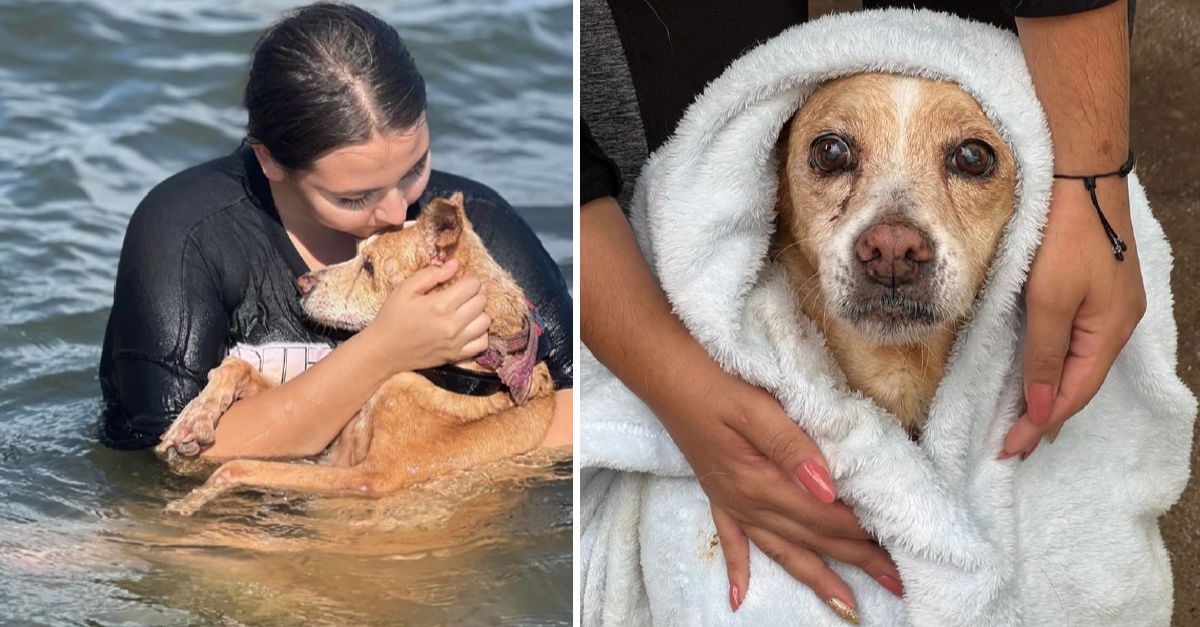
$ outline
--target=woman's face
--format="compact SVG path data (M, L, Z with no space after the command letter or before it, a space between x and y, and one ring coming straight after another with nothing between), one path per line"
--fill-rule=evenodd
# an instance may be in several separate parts
M426 188L430 174L430 146L428 125L422 120L414 128L375 134L366 142L339 148L317 159L310 168L301 170L284 170L265 166L264 171L272 181L285 186L295 207L325 227L363 239L382 230L403 224L409 205L416 201Z

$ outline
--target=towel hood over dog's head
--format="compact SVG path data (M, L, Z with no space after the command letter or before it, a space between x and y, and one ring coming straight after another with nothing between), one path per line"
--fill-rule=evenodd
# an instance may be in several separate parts
M994 459L1021 403L1022 289L1046 219L1053 174L1051 139L1016 37L990 26L925 11L889 10L833 15L790 29L737 59L689 108L673 137L649 159L638 184L630 214L640 246L681 320L725 369L771 391L823 450L841 496L893 556L905 581L905 600L897 600L858 569L834 563L833 568L853 588L864 624L1006 625L1070 620L1075 624L1167 623L1171 616L1170 568L1155 520L1176 500L1187 479L1195 400L1176 375L1176 335L1170 291L1171 253L1135 175L1129 178L1131 212L1148 299L1147 313L1092 404L1068 423L1058 441L1023 463ZM869 71L952 81L975 98L1011 150L1016 170L1015 205L972 313L960 331L919 443L869 400L849 389L813 323L796 310L785 279L767 256L774 225L778 178L776 146L785 123L821 84L838 77ZM684 459L648 408L584 349L581 363L582 581L584 624L650 620L662 624L769 624L773 621L838 624L823 602L756 550L752 557L750 591L737 615L728 611L724 563L697 550L714 530L706 500Z
M763 268L773 224L777 182L774 147L784 124L822 83L841 76L869 72L901 74L954 82L976 99L1013 150L1018 176L1014 217L994 262L982 309L1011 309L1036 249L1047 211L1053 172L1050 136L1016 39L1008 33L943 14L896 10L833 15L789 30L734 62L687 111L673 138L650 158L635 196L632 215L639 241L677 312L691 330L718 358L739 351L733 338L739 328L746 294Z

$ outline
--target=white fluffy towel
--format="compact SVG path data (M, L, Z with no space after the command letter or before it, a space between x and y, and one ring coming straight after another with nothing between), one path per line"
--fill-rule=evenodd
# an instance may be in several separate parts
M1091 404L1067 423L1057 441L1024 461L994 459L1021 403L1020 361L1023 317L1020 293L1045 220L1052 180L1051 140L1016 38L1002 30L938 13L888 10L832 15L791 29L738 58L690 107L673 138L651 157L638 184L631 215L641 248L683 322L725 369L771 391L826 455L839 494L896 560L906 587L900 601L855 567L830 563L854 591L863 625L1168 625L1173 610L1171 569L1156 521L1179 497L1187 479L1196 401L1176 375L1176 333L1169 282L1172 254L1135 175L1129 178L1133 222L1148 299L1147 313ZM871 71L951 80L973 95L1013 149L1020 175L1015 210L969 324L961 331L920 441L914 443L892 418L860 393L849 391L814 325L792 306L781 272L766 261L776 190L774 148L782 126L817 85L833 77ZM715 531L706 498L682 456L651 412L585 349L581 365L581 594L584 625L843 625L822 601L755 548L752 552L750 586L739 612L730 612L723 556L709 545Z

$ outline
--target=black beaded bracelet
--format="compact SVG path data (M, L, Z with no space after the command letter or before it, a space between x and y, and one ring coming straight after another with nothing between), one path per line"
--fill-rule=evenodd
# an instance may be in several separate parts
M1112 246L1113 254L1118 261L1124 261L1124 253L1128 250L1127 246L1111 226L1100 208L1096 193L1096 179L1116 176L1124 178L1128 176L1135 166L1135 156L1131 149L1127 160L1118 170L1108 173L1089 175L1071 175L1055 174L1053 178L1060 179L1082 180L1085 187L1089 192L1093 205Z

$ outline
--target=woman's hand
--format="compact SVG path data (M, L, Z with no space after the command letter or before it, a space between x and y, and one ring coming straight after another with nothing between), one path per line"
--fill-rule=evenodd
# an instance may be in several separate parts
M811 439L784 413L777 400L765 391L724 372L710 359L701 359L678 377L679 384L660 405L659 416L694 470L712 506L713 517L725 557L730 584L729 595L731 608L736 611L749 590L749 540L827 602L836 600L853 609L857 606L851 589L821 560L823 555L858 566L898 596L902 593L898 571L888 555L860 526L851 509L836 501L836 492L821 453Z
M836 599L852 608L856 606L849 588L820 560L822 554L859 565L891 590L899 592L898 573L887 554L868 537L847 507L835 503L836 495L824 460L816 446L786 414L771 395L724 372L677 319L636 246L630 226L611 196L587 203L581 210L581 336L593 353L654 411L688 460L709 499L729 570L731 607L736 610L746 596L749 583L749 540L826 600Z
M361 333L369 333L385 368L394 373L438 366L471 358L485 351L488 344L487 333L491 320L484 311L485 300L479 280L468 274L440 291L432 290L453 278L459 267L459 261L452 259L441 266L433 266L420 270L396 285L371 324Z
M1123 261L1117 261L1083 184L1076 180L1056 180L1044 239L1031 268L1026 294L1028 319L1024 357L1024 383L1028 409L1011 428L1005 440L1001 458L1030 454L1044 435L1052 442L1065 421L1084 407L1098 391L1119 352L1131 336L1146 309L1146 298L1128 209L1128 187L1124 178L1098 178L1098 199L1107 218L1128 247Z
M1085 187L1080 180L1056 179L1044 236L1030 272L1026 294L1028 317L1023 369L1027 411L1008 432L1000 457L1031 453L1044 434L1051 442L1067 419L1082 409L1093 398L1145 311L1146 301L1130 217L1127 181L1118 177L1096 178L1098 203L1111 225L1128 246L1124 261L1117 261ZM1016 19L1019 35L1036 92L1045 111L1053 141L1056 174L1087 175L1114 172L1128 157L1129 48L1126 0L1118 0L1101 8L1058 17Z

